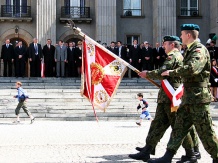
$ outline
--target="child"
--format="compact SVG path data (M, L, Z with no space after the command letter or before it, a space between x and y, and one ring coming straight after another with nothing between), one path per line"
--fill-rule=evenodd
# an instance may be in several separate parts
M153 120L148 110L148 103L143 99L143 95L142 93L138 93L137 96L137 97L140 102L138 106L137 107L137 111L141 108L142 108L142 112L140 116L140 122L136 122L137 125L141 126L142 120L145 118L148 120L152 121Z
M33 123L35 119L31 114L29 110L27 109L26 104L26 98L28 98L28 97L25 93L23 88L21 87L22 85L22 83L18 81L17 83L16 81L16 87L18 91L18 95L14 96L14 98L17 98L19 103L18 104L15 110L15 114L17 115L17 120L12 123L20 123L19 115L20 109L21 108L23 108L24 112L29 116L31 120L31 124Z

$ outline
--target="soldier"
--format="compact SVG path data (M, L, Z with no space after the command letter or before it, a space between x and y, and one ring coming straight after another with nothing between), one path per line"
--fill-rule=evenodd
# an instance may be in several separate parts
M129 157L134 159L146 161L150 158L150 154L154 154L155 147L162 137L169 126L173 127L175 122L176 116L176 108L171 108L171 103L172 103L171 99L167 97L167 90L163 87L159 89L158 97L158 101L157 99L158 104L155 117L151 124L146 140L146 144L144 148L135 148L141 152L134 154L130 154ZM144 71L138 74L142 77L147 77L155 79L165 79L160 74L165 71L170 69L174 69L178 68L182 66L183 57L179 51L180 45L180 41L179 37L175 36L165 36L163 40L165 50L168 56L163 65L160 69L158 69L151 71ZM196 146L196 154L200 159L200 154L198 149L198 140L196 136L193 127L193 143L192 138L189 133L183 143L183 147L184 147L186 152L186 156L182 156L182 161L197 161L197 159L194 152L193 147ZM181 77L175 77L173 78L167 78L170 85L176 90L181 84Z
M184 93L182 98L182 102L178 110L176 119L174 127L172 131L170 139L167 146L167 150L163 157L159 158L155 160L148 160L149 163L170 163L174 155L180 146L184 138L190 130L190 127L194 125L199 136L206 151L210 154L213 159L213 163L218 163L218 140L212 127L212 120L210 116L210 112L209 105L211 101L211 94L209 86L209 81L211 65L210 62L210 56L208 51L205 46L198 42L197 40L199 33L199 26L195 24L183 24L181 27L181 38L183 43L187 45L188 48L184 57L183 66L178 68L174 70L168 70L162 73L161 76L172 77L176 77L181 76L184 86Z

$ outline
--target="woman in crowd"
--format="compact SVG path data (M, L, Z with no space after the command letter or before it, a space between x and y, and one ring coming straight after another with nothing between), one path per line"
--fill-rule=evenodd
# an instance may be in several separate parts
M218 101L217 91L218 83L218 70L217 63L215 59L212 59L211 62L211 68L210 81L211 85L210 89L211 87L211 92L213 97L213 101L216 102Z

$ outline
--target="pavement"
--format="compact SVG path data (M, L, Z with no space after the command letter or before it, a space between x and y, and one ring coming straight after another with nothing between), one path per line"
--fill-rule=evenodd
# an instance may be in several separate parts
M9 121L0 121L0 162L3 163L66 163L117 163L123 162L127 163L136 162L142 162L140 161L136 161L128 158L128 154L132 154L137 152L135 149L136 146L144 146L147 133L150 125L150 121L143 121L142 126L138 126L135 124L135 120L121 121L99 121L98 123L94 121L36 121L32 124L28 121L23 121L19 124L14 124ZM156 154L156 155L151 158L156 158L161 156L164 154L171 130L169 128L164 136L158 144ZM209 163L213 161L204 149L200 143L200 150L203 158L197 162L201 163ZM172 161L175 162L184 154L184 149L180 148ZM214 124L218 126L218 121L214 121ZM216 133L218 134L218 128L215 126Z

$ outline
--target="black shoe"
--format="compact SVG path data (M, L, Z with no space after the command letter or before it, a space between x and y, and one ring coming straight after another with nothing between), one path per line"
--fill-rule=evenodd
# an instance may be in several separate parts
M35 116L32 120L31 118L31 123L32 125L35 120Z
M175 153L172 152L167 150L163 157L155 159L150 159L146 162L151 163L171 163L173 157Z
M197 158L195 156L193 157L182 156L181 159L181 161L177 161L176 163L198 163Z
M136 154L130 154L129 157L136 160L141 160L145 162L150 159L150 154L148 153L140 152Z
M141 123L137 122L135 123L139 126L141 126Z

